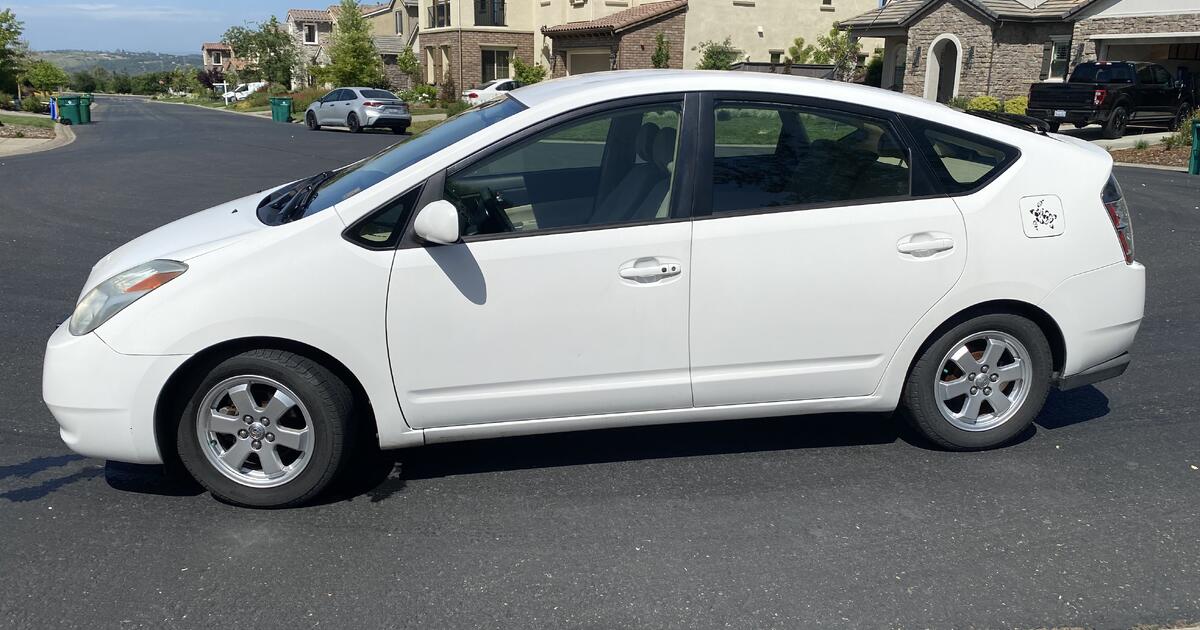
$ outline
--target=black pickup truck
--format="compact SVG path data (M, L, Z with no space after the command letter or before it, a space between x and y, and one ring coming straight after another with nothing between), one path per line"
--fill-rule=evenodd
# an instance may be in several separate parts
M1037 83L1032 85L1026 115L1048 122L1051 130L1057 132L1061 123L1071 123L1078 127L1094 124L1103 124L1105 138L1120 138L1129 124L1163 126L1173 129L1190 114L1196 103L1194 87L1173 79L1170 73L1160 65L1148 63L1107 61L1079 63L1066 83Z

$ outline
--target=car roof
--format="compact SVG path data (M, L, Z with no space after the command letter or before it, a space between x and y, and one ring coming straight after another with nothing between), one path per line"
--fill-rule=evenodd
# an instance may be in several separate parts
M384 88L367 87L346 86L335 89L346 89L359 91L366 90L375 90L386 91L391 92L392 90Z

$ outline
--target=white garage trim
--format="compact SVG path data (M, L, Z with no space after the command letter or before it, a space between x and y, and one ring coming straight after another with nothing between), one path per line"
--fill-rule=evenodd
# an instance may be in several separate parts
M1114 40L1118 40L1124 44L1135 44L1142 43L1153 44L1176 43L1194 43L1200 40L1200 31L1186 32L1148 33L1106 33L1090 35L1089 39L1110 43Z

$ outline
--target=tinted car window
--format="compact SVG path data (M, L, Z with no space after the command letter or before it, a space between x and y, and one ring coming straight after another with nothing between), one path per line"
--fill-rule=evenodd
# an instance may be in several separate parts
M1155 73L1156 77L1156 81L1161 84L1171 84L1171 76L1165 69L1160 66L1154 66Z
M1134 78L1129 64L1106 64L1086 63L1078 65L1070 77L1070 82L1091 83L1132 83Z
M395 94L385 90L370 89L360 90L362 97L370 99L386 99L399 100Z
M1013 147L967 132L916 118L905 116L904 120L917 140L917 148L922 152L945 191L952 194L959 194L972 192L980 188L1000 173L1019 157L1019 151Z
M668 219L680 120L680 105L673 103L619 109L563 123L519 142L446 178L445 198L455 204L464 220L463 235L468 236L510 232L525 233L542 230L663 220Z
M711 200L713 213L782 206L858 202L907 196L910 192L910 167L907 152L887 121L844 112L801 106L739 102L718 102L714 110L714 153Z
M1155 84L1158 82L1152 66L1143 66L1138 68L1137 72L1137 76L1139 83L1146 84Z
M501 98L467 110L373 156L343 168L318 188L303 216L309 216L332 206L393 175L427 157L499 121L509 117L527 108L512 98ZM259 216L266 222L270 223L269 219Z

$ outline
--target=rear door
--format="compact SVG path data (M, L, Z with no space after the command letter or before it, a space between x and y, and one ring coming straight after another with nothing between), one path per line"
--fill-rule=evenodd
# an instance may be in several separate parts
M706 99L701 115L701 165L697 175L697 214L692 251L691 365L696 406L861 396L873 393L893 352L920 317L954 285L964 265L967 245L962 217L952 199L935 192L927 171L917 166L896 120L884 112L799 99L766 101L754 96L718 95Z

